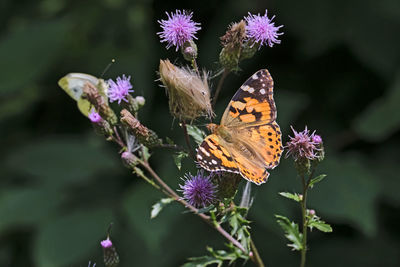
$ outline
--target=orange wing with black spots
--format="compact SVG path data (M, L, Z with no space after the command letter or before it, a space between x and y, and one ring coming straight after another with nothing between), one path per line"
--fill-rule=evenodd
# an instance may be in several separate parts
M228 127L239 127L245 125L247 126L260 124L271 123L276 120L277 115L275 103L273 97L273 88L274 82L268 70L264 69L258 71L249 78L238 90L228 105L221 120L221 125L224 125Z
M207 136L198 149L197 154L197 161L200 166L209 171L225 171L239 173L244 178L259 185L265 182L269 175L267 170L275 168L279 163L280 158L283 151L280 128L276 121L277 114L275 103L273 97L273 81L268 71L265 69L257 72L250 77L240 88L233 97L225 111L220 125L214 125L213 129L213 134Z

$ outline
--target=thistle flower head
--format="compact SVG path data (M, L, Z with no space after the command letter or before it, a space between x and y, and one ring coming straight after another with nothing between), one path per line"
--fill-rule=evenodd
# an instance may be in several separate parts
M196 39L195 35L201 28L197 26L201 24L192 21L192 17L193 13L191 12L176 10L176 12L170 14L166 12L168 19L166 20L159 20L158 22L163 30L163 31L157 33L160 37L162 42L167 42L167 50L172 46L176 46L176 52L186 42Z
M284 34L277 31L284 25L279 26L275 27L275 22L271 22L275 17L274 15L270 20L267 15L267 9L262 17L260 14L254 15L249 12L247 17L245 19L247 23L246 30L247 39L254 43L258 43L260 47L263 45L267 45L271 47L275 44L280 44L281 40L278 40L278 36Z
M130 76L126 77L124 74L121 79L121 77L117 77L116 83L111 79L110 78L107 82L109 87L108 90L108 95L110 102L118 101L118 104L120 104L122 100L126 102L128 102L128 101L127 97L129 93L133 92L131 83L130 82Z
M205 176L201 170L194 176L189 173L185 175L184 184L180 186L181 190L183 193L183 197L187 200L189 204L198 208L202 208L206 207L211 204L216 198L216 187L211 181L211 176Z
M88 117L92 123L97 123L101 122L102 119L100 115L93 109L92 109L88 116Z
M206 72L204 72L202 77L196 72L189 69L177 67L168 60L160 60L160 64L159 71L160 79L164 86L167 88L169 97L169 106L171 114L175 117L181 120L192 120L203 115L210 117L213 115L210 99L210 93L208 85L208 81Z
M106 267L117 267L119 263L120 262L118 253L117 252L115 247L109 238L107 238L107 239L100 242L101 245L103 249L103 255L104 263Z
M305 126L305 130L301 132L298 132L291 127L294 134L294 137L289 136L290 140L286 145L287 151L285 157L293 156L294 160L296 161L300 159L305 159L314 160L318 158L318 155L321 149L319 145L320 145L319 139L322 141L321 137L315 134L315 130L311 135L309 130Z

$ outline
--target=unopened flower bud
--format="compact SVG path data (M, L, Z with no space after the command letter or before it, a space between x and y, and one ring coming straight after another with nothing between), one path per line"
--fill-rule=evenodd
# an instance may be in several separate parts
M115 247L109 238L108 238L105 240L101 241L101 245L103 249L104 263L106 267L117 267L120 261L119 259L119 255L118 255Z
M213 178L213 182L217 185L218 189L217 194L219 199L231 198L235 196L237 192L239 184L241 180L241 176L235 173L223 172L215 172Z
M118 121L116 116L112 109L109 107L108 103L102 95L101 95L96 87L90 83L86 83L83 89L85 96L88 100L95 108L99 113L101 117L108 121L113 125L115 125Z
M145 102L145 101L144 97L140 96L135 97L135 98L130 95L128 95L127 98L127 102L122 104L124 108L128 110L133 114L136 116L140 108L144 106Z
M138 142L148 147L155 147L153 146L161 145L162 143L161 139L159 139L156 133L140 123L140 121L135 118L128 110L124 109L121 112L121 121L128 129L135 137L136 135Z
M159 70L160 80L167 89L169 97L169 107L172 115L180 120L193 120L201 116L206 116L211 117L213 114L210 99L210 95L206 73L204 72L201 78L198 73L189 69L181 68L174 65L168 60L160 60L160 66Z
M132 168L136 166L138 162L137 159L137 157L132 153L128 151L126 151L122 153L121 158L124 165L128 168Z
M192 41L194 40L190 40L190 41L185 42L183 46L181 48L181 52L185 60L192 62L192 60L196 59L197 57L197 45Z
M109 123L105 120L93 109L92 109L88 116L88 117L92 123L94 129L97 134L102 135L106 137L112 136L113 135L113 131Z
M246 25L243 20L238 23L233 23L235 24L230 25L224 36L220 37L221 43L223 47L220 53L219 58L220 63L225 69L229 71L238 69L238 65L241 58L242 49L243 43L246 37Z
M303 196L304 195L300 194L298 195L300 200L303 200Z
M314 209L309 209L311 210L307 210L309 215L312 216L314 216L316 213Z

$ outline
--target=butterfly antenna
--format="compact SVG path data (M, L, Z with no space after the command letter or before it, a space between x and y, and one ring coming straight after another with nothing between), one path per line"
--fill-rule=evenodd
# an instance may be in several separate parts
M100 78L104 78L103 77L105 74L109 69L112 65L114 62L115 64L115 59L112 59L111 61L106 67L103 71L100 77Z

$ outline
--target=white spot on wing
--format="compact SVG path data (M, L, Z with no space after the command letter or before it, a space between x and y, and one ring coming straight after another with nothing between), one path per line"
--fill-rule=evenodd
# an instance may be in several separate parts
M261 89L260 92L260 93L264 95L266 93L265 89Z
M257 80L258 78L257 74L253 74L252 77L254 80Z
M203 147L200 147L200 151L203 152L208 158L210 155L210 153L206 151Z
M253 87L249 87L248 90L249 93L254 93L254 88Z
M217 163L217 161L213 159L212 160L212 164L216 165Z

